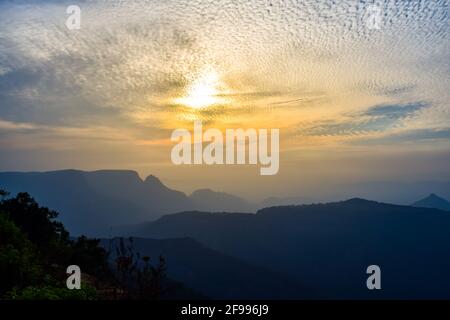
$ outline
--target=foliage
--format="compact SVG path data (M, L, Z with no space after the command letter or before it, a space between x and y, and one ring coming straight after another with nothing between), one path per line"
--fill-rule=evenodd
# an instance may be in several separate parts
M158 299L163 291L162 282L165 278L165 263L162 257L157 267L151 266L149 257L140 257L139 253L134 253L132 238L127 246L122 238L116 248L116 256L115 265L109 265L109 253L99 245L100 240L92 239L82 236L75 240L70 240L69 235L62 223L55 220L58 216L57 212L41 206L28 193L19 193L14 197L10 197L8 192L0 190L0 297L11 299L55 300L64 299L93 299L100 298L96 289L97 285L101 284L105 287L114 285L113 292L119 287L121 294L119 298L134 299ZM79 291L66 289L65 282L67 276L66 269L68 265L78 265L82 267L83 274L92 280L89 284L82 281L82 287Z
M37 202L27 193L18 193L16 197L4 199L0 205L0 209L7 214L11 221L25 233L30 241L35 244L41 249L45 248L52 242L65 242L68 240L69 234L61 223L53 220L58 216L57 212L44 207L39 206Z
M24 233L11 222L4 213L0 213L0 295L17 283L37 283L42 274L42 267L36 262L38 259L38 254L37 250L29 240L25 237Z
M99 246L100 240L98 239L89 239L85 236L80 236L76 241L72 243L68 258L67 265L74 264L81 266L83 266L83 271L90 274L96 275L100 279L104 280L111 276L111 271L109 267L108 260L108 253L103 247Z
M166 267L164 258L160 256L158 265L153 267L150 263L150 257L141 255L135 252L133 244L133 238L129 238L127 244L123 238L118 238L119 243L116 247L115 268L117 274L116 278L118 280L121 287L129 293L127 298L146 299L159 299L165 290L163 285L166 279Z
M166 267L165 260L161 255L159 258L159 264L155 267L150 264L150 257L141 257L144 262L144 266L142 270L138 270L137 279L138 277L138 295L140 299L159 299L161 295L166 291L163 284L166 279Z
M6 299L19 300L93 300L97 298L96 289L90 286L83 286L78 290L70 290L66 288L56 287L52 286L48 286L36 287L30 286L19 291L16 287L8 293L5 297Z
M27 193L19 193L16 197L8 198L9 193L0 190L1 199L0 204L0 296L11 299L62 299L91 298L95 297L95 288L84 285L81 290L70 290L65 287L66 271L67 266L72 264L83 265L84 272L90 272L94 275L105 275L107 268L107 255L105 250L98 246L98 240L92 240L82 236L75 241L71 241L62 223L55 221L58 213L40 205Z

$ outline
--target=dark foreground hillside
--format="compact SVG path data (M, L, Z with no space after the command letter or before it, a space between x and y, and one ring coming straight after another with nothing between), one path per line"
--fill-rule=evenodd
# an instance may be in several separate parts
M305 299L318 298L341 299L359 298L390 299L427 298L450 298L450 279L447 275L450 265L450 212L428 208L393 205L358 199L325 204L263 208L255 214L232 213L185 212L163 216L156 221L123 228L119 235L133 236L132 240L120 238L98 240L85 237L71 238L64 225L57 220L59 213L38 204L28 193L19 193L15 197L2 192L0 198L0 296L9 299L198 299L202 298L223 299ZM79 265L83 273L84 285L81 291L68 291L65 285L67 265ZM366 270L369 265L378 265L381 269L381 290L369 291L366 286L367 275Z
M188 238L158 240L137 238L91 239L85 237L71 238L63 224L57 221L58 213L40 205L27 193L20 193L14 198L2 191L0 197L0 299L27 300L55 300L66 299L97 300L148 299L152 300L195 299L298 299L315 297L314 293L291 278L208 248L196 241ZM66 286L66 270L69 265L80 266L82 286L80 290L69 290Z
M142 255L131 246L123 247L123 240L112 244L106 249L99 245L100 240L83 237L71 238L64 225L56 220L58 213L40 205L27 193L20 193L14 197L9 197L7 192L0 190L0 300L97 300L148 299L152 300L165 299L197 299L205 297L186 287L181 283L172 280L166 273L167 266L163 257L156 257L150 262L150 257ZM67 270L69 266L78 266L81 272L77 274L81 280L81 287L70 290L65 283L69 277Z
M206 297L217 299L294 299L319 298L310 288L303 287L294 279L261 267L256 266L244 261L208 248L193 239L187 238L157 240L153 239L132 238L133 248L142 255L153 257L163 256L167 264L167 275ZM110 244L110 240L102 240L102 244L106 249ZM114 239L112 243L116 243L119 239Z
M325 204L264 208L256 214L188 212L165 216L156 221L133 227L126 232L135 236L160 238L189 236L214 249L239 258L253 264L266 267L294 278L328 298L450 298L450 279L447 275L450 268L450 216L449 212L432 209L393 205L358 199L352 199L347 201ZM366 287L366 267L373 264L380 265L382 273L382 291L369 291Z

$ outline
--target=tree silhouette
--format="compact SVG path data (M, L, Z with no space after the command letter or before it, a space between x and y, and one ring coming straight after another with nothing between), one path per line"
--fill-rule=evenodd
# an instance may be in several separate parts
M109 258L112 253L100 246L100 240L92 239L82 236L72 241L63 224L55 220L59 216L57 212L41 206L27 193L19 193L14 197L10 197L8 192L0 189L0 295L9 299L92 299L97 297L96 287L113 284L115 291L120 290L120 294L115 294L114 299L159 299L164 292L164 282L166 278L165 260L160 256L158 265L154 266L150 264L150 257L142 257L135 251L132 237L127 240L120 238L115 248L115 256L112 265ZM88 286L82 283L82 290L68 290L65 286L67 265L79 265L86 277L96 280Z
M164 282L167 278L166 273L166 266L164 258L160 255L157 267L150 264L150 257L146 256L141 257L140 253L134 251L133 238L130 237L126 243L124 238L118 238L119 243L116 246L116 256L115 260L116 268L118 274L117 278L122 291L127 293L125 298L146 299L152 300L159 299L166 291L164 288Z

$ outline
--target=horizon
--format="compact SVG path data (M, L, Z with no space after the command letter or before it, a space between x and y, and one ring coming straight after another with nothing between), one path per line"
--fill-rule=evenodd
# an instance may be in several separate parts
M108 169L86 170L70 168L63 169L44 171L0 171L0 174L26 174L31 173L36 174L73 172L90 173L131 173L137 176L140 182L144 182L151 177L155 178L166 187L176 191L180 191L190 198L194 192L207 190L216 193L224 193L228 195L236 196L246 201L252 205L258 205L272 199L286 200L291 199L293 205L300 204L328 203L333 202L345 201L356 198L360 198L365 200L402 205L410 205L413 201L417 201L430 196L435 195L446 200L450 198L450 180L443 179L437 180L396 181L390 180L366 181L361 183L369 184L382 185L386 188L391 184L394 184L395 188L400 184L415 186L422 184L437 184L442 183L447 184L447 188L438 191L433 189L439 189L435 186L421 191L410 191L408 197L411 201L393 200L385 199L373 193L373 197L367 196L362 196L352 189L353 184L341 184L340 189L347 187L350 189L334 195L332 191L335 186L331 186L323 193L314 195L293 193L291 194L280 194L278 195L271 193L254 198L239 194L218 189L214 189L209 186L204 186L190 190L179 189L171 185L161 178L154 174L142 175L137 171L130 169ZM394 195L392 199L396 199Z

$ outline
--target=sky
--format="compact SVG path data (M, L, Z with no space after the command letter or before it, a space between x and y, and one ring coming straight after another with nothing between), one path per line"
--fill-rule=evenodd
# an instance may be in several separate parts
M134 169L143 177L153 173L171 187L187 192L206 187L252 197L311 194L334 185L364 181L394 180L403 181L428 180L450 180L450 50L449 1L293 1L226 1L148 0L126 1L0 1L0 171L39 171L71 168L87 170L106 169ZM206 128L276 128L280 129L280 169L276 176L259 176L259 166L218 165L174 166L170 159L172 131L178 128L192 129L194 120L201 120ZM82 11L80 29L71 30L66 27L68 5L78 5Z

